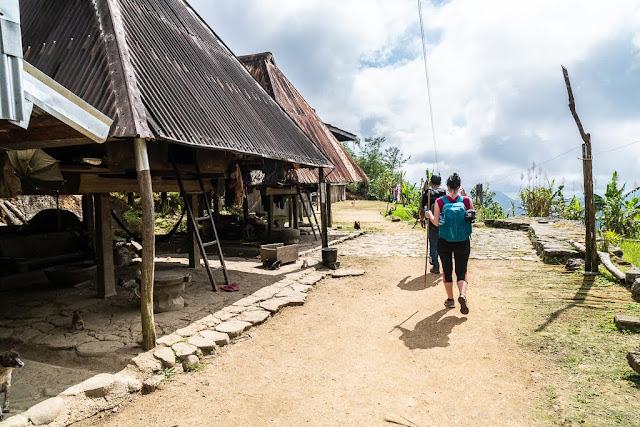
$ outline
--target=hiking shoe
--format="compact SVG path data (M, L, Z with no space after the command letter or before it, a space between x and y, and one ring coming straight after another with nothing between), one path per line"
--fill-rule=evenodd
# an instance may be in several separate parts
M453 299L446 299L444 303L445 307L450 308L455 308L455 303Z
M431 270L430 268L430 273L437 274L441 273L439 271L439 267L437 266L432 266Z
M458 299L458 303L459 302L461 307L460 308L461 313L465 315L469 313L469 309L467 305L467 300L465 295L463 294L461 294Z

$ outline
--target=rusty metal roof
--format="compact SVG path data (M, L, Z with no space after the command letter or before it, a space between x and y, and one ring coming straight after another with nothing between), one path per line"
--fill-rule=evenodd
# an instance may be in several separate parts
M188 145L224 150L314 166L330 166L330 162L282 109L251 76L227 47L184 0L21 0L21 10L24 56L32 64L114 120L110 137L141 137L166 140Z
M359 167L324 123L277 66L271 52L242 56L238 58L264 88L282 107L304 131L334 165L334 170L326 174L327 182L342 183L368 181L367 177L363 170ZM318 183L318 177L317 170L299 170L300 181L306 183Z

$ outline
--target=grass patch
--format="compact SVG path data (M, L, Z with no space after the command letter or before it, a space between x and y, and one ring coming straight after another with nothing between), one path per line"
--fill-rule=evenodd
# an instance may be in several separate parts
M390 216L397 217L404 221L415 221L418 217L418 211L417 207L409 206L397 206Z
M619 247L623 250L623 259L629 262L635 266L640 266L640 242L625 240L620 243Z
M638 346L638 336L626 331L619 331L612 322L615 314L637 314L640 309L640 304L634 303L625 288L606 276L596 277L590 282L580 274L565 272L558 268L544 266L543 271L516 278L512 282L516 292L523 296L527 295L528 301L524 309L517 312L521 324L528 325L518 339L523 346L549 360L556 366L557 371L549 376L545 392L541 399L540 417L552 424L569 425L616 425L629 426L636 425L640 411L640 377L631 370L626 361L627 352ZM612 296L610 301L606 299L607 295Z

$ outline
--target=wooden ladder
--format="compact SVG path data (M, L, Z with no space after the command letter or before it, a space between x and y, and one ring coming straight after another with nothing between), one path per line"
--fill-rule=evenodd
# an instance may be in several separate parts
M195 173L195 177L199 184L200 190L194 191L186 191L183 180L184 176L181 175L173 155L171 159L180 190L181 195L186 208L188 219L197 240L198 245L213 291L220 291L214 277L212 269L206 251L206 247L215 246L224 276L225 284L229 285L227 271L218 235L211 208L211 200L209 195L205 188L197 160L194 160ZM197 206L193 207L188 197L192 195L203 195L206 207L206 215L201 216ZM209 221L213 232L214 240L205 242L201 234L199 224Z
M298 186L298 192L304 212L308 220L312 230L315 239L317 242L318 238L313 223L311 219L312 214L319 234L320 232L320 226L318 222L316 214L312 204L310 195L308 191L305 191L311 212L308 212L300 189Z

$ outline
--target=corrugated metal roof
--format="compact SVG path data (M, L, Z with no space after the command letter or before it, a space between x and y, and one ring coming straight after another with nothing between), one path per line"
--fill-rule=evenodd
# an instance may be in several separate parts
M322 151L333 164L335 169L326 175L326 181L336 183L359 182L368 180L367 176L355 162L328 128L277 66L271 53L265 53L242 56L238 58L264 88L282 107L305 132ZM299 170L299 181L306 183L318 183L318 171Z
M315 166L330 166L330 162L282 109L251 76L227 47L184 0L21 0L23 42L26 60L113 119L111 137L144 137L224 150Z
M20 122L25 119L25 109L22 76L22 46L20 34L19 7L18 0L4 0L0 7L0 118Z

